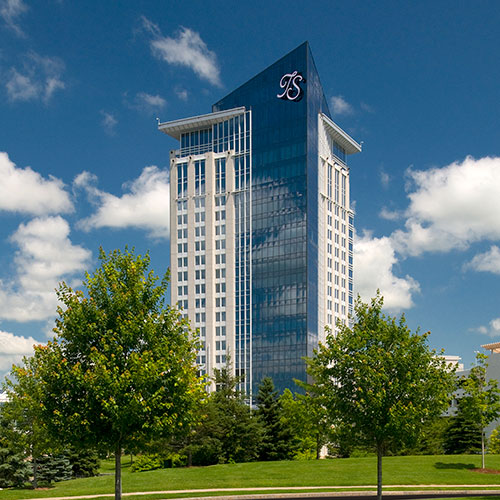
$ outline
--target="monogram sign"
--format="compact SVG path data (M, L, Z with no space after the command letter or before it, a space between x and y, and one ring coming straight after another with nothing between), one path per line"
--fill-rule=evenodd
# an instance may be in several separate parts
M301 100L303 96L304 90L298 85L302 82L305 82L305 79L299 71L293 71L295 72L283 75L280 81L280 88L284 89L282 93L277 95L278 98L285 100L295 101L297 102Z

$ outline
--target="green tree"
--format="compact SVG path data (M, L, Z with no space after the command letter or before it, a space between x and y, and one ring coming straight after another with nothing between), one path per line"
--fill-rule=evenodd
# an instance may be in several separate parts
M481 429L478 423L473 420L461 410L460 398L459 400L457 412L455 416L450 417L450 421L444 438L443 449L446 454L478 454L481 450Z
M493 379L486 379L486 373L488 356L477 352L476 359L477 364L471 368L468 376L463 376L459 383L459 387L465 392L460 399L459 406L465 417L478 425L481 437L482 468L485 469L485 428L500 416L500 392L497 381Z
M44 484L51 485L50 483L68 480L72 478L72 468L69 460L67 456L63 454L47 454L38 458L39 473L39 482Z
M369 304L365 304L358 298L355 305L356 319L353 328L339 324L337 336L327 335L326 344L319 347L315 357L308 360L308 371L315 381L317 389L322 396L331 423L349 428L353 437L375 448L377 455L377 494L379 500L382 496L382 457L389 448L414 443L426 421L438 415L447 407L449 396L454 385L454 375L447 368L444 360L429 349L427 342L428 334L412 334L402 316L400 320L382 314L383 298L378 294Z
M283 418L283 413L280 399L272 381L271 377L265 377L262 381L259 386L257 397L257 408L256 415L261 421L263 430L262 441L260 445L259 455L259 459L265 461L290 459L293 455L293 436L290 427Z
M313 438L314 444L315 458L320 459L321 450L332 436L332 431L327 422L327 413L322 394L320 389L315 383L311 383L295 380L295 383L305 391L304 394L297 394L296 399L299 406L299 415L301 415L302 424L305 434Z
M496 427L491 433L488 445L488 452L492 454L500 454L500 431L499 427Z
M58 297L64 306L58 308L59 317L56 321L55 338L44 347L36 347L35 354L39 359L43 410L47 424L52 433L61 437L66 443L115 452L115 499L121 499L121 460L122 448L136 439L140 441L151 435L159 436L181 433L189 424L203 392L202 381L196 376L195 357L196 342L192 340L188 325L175 308L165 307L164 302L168 279L168 274L159 282L153 271L149 271L150 256L137 256L127 249L123 253L117 250L107 254L100 249L101 266L91 275L87 273L84 285L86 292L73 290L64 283L59 286Z
M196 427L190 439L190 444L180 452L184 454L192 453L192 465L206 465L218 463L243 462L253 461L257 459L262 438L262 426L260 420L253 415L249 407L245 402L245 395L236 389L241 382L241 378L233 376L229 359L226 367L214 370L214 379L216 390L210 394L206 404L201 409L200 425Z
M8 396L7 402L3 404L2 413L3 419L8 420L10 424L6 430L12 443L18 450L22 450L26 458L30 457L32 466L32 484L35 490L38 486L38 459L45 454L55 450L58 446L58 440L51 438L48 432L42 408L42 391L40 377L40 356L23 357L23 365L14 365L9 375L6 379L4 387Z
M28 482L30 470L23 453L15 447L13 441L9 438L12 434L10 427L11 422L5 418L3 412L0 415L0 488L19 487L23 486Z

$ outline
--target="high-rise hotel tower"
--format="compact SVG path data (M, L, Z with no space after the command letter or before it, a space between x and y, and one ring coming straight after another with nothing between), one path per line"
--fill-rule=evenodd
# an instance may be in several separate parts
M212 113L159 124L159 130L180 141L179 149L170 153L172 303L178 303L199 333L202 347L197 358L202 371L212 375L213 369L223 367L229 355L235 374L245 376L243 388L250 397L264 376L270 376L278 389L295 388L293 379L306 379L304 356L310 356L325 334L325 325L334 328L337 320L347 321L353 308L353 214L350 207L347 156L361 151L361 147L332 120L308 43L304 43L215 104Z

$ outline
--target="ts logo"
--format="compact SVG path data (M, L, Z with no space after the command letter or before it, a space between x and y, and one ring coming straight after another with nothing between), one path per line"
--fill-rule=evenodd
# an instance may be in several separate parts
M301 100L303 96L304 91L299 85L300 81L305 83L305 79L299 71L293 71L295 72L283 75L280 81L280 88L284 89L282 94L277 94L278 98L285 100L295 101L297 102Z

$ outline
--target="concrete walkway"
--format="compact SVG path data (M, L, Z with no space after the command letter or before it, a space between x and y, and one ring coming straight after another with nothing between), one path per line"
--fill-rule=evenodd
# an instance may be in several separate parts
M190 500L204 498L200 493L225 493L236 492L232 495L209 496L210 500L231 499L235 498L239 500L256 499L306 498L325 497L371 497L376 496L376 485L369 485L361 486L324 486L280 487L224 488L198 489L152 491L142 492L130 492L122 493L122 497L133 496L154 495L195 494L195 497L183 497L182 500ZM467 484L449 485L428 484L424 485L383 485L384 496L394 496L414 498L456 496L472 496L485 495L500 496L500 484ZM114 493L101 494L70 496L28 498L23 500L76 500L114 497ZM260 492L253 494L242 494L238 492ZM404 488L404 490L395 490L395 488ZM319 490L333 490L331 491L317 491Z

